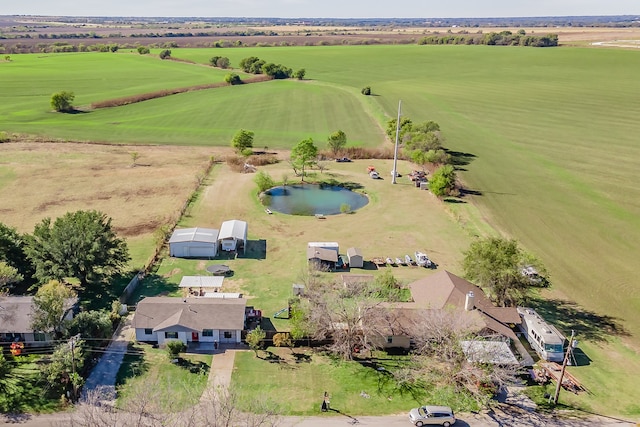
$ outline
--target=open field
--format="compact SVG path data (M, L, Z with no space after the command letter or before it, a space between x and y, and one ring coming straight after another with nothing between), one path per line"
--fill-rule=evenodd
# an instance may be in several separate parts
M0 145L0 200L4 201L0 207L0 221L23 232L32 232L34 225L46 217L55 218L69 211L93 209L103 211L113 218L113 224L117 233L128 241L132 258L131 267L141 267L153 253L153 234L159 226L178 216L179 210L196 185L196 176L205 170L213 150L202 148L183 149L178 147L120 146L67 144L9 143ZM132 167L132 152L138 152L137 166Z
M540 256L552 272L552 297L568 298L581 304L575 311L611 316L624 329L608 333L609 344L602 338L583 345L593 362L580 376L594 395L576 398L592 409L601 410L604 393L626 414L638 414L633 384L624 392L617 389L639 373L640 317L638 242L640 238L640 197L637 136L640 132L638 103L640 56L629 50L570 48L545 49L480 46L347 46L329 47L203 50L173 50L173 56L206 63L209 57L221 52L230 57L233 64L251 55L295 68L305 67L312 82L275 82L230 89L221 96L220 105L239 112L250 107L252 115L237 123L255 131L258 147L261 133L272 135L269 147L290 147L299 135L290 122L303 106L310 112L295 127L326 135L342 125L331 121L331 109L349 102L355 116L367 110L366 119L355 119L345 107L343 119L355 129L370 119L394 115L399 97L403 100L403 113L417 122L432 119L440 123L448 147L477 156L461 173L467 185L483 195L470 197L480 209L473 222L481 218L501 232L519 239L529 250ZM443 237L434 236L432 223L415 230L416 201L384 196L369 182L371 198L382 201L355 214L321 224L302 218L267 217L252 198L234 197L231 203L218 203L228 195L228 187L204 194L202 200L217 204L216 211L185 219L185 226L206 218L212 226L227 218L249 216L249 231L256 239L275 234L279 240L268 241L267 259L234 266L239 275L233 279L270 312L285 298L302 265L285 254L291 239L318 240L309 233L322 233L327 240L348 241L364 247L385 248L391 241L443 252L433 257L454 272L469 238L453 224L440 229ZM7 69L23 59L17 55L11 63L0 63L0 89L15 98L18 108L3 103L0 128L9 131L36 129L62 137L67 135L111 138L115 125L90 119L95 112L61 118L47 112L50 87L44 74L25 74L24 78L44 81L39 94L21 99L5 85ZM134 106L140 109L109 111L111 121L137 115L145 125L112 138L161 138L169 130L155 131L167 121L166 108L174 109L170 142L184 134L183 143L228 145L228 138L216 138L205 132L195 142L188 128L193 124L192 98L203 108L202 93L186 93L170 101L156 100ZM237 196L251 194L250 177L233 175ZM309 88L337 90L318 104L307 102ZM180 74L208 68L174 63ZM364 98L358 90L368 84L378 96ZM344 236L345 230L361 230L362 216L369 232ZM414 219L414 223L403 232L397 217ZM266 122L259 113L271 108L279 112ZM277 276L261 267L266 261L278 266ZM304 86L289 106L279 102ZM0 172L0 182L11 182L13 171ZM262 102L258 111L251 104L254 89ZM350 140L365 141L362 136L345 129ZM284 126L290 137L270 132ZM564 330L572 328L572 317L565 318ZM382 142L380 137L365 140L372 146ZM222 169L214 171L214 181L224 176ZM63 88L72 81L59 74ZM273 291L270 302L258 295ZM137 61L162 61L131 55ZM273 168L276 180L281 173L282 165ZM100 84L107 95L108 80ZM144 109L155 110L145 118ZM434 209L441 210L442 205L434 202ZM211 130L219 125L212 120ZM149 83L162 88L158 81Z

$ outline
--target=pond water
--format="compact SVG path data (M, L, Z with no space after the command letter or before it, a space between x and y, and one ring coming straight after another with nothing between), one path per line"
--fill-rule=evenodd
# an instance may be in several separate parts
M287 214L298 215L307 215L311 216L316 214L329 215L340 214L342 205L348 205L350 210L354 211L361 208L367 204L369 200L366 196L339 186L335 186L311 184L300 184L275 187L265 192L262 198L263 205L271 210Z

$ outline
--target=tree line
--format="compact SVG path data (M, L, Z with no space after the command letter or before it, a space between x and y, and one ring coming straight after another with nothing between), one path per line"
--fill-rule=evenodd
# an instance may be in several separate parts
M549 34L542 36L526 35L525 30L518 30L516 33L506 30L498 33L494 32L483 34L451 34L427 36L419 39L418 44L423 45L461 44L468 45L488 45L511 46L552 47L558 46L558 34Z

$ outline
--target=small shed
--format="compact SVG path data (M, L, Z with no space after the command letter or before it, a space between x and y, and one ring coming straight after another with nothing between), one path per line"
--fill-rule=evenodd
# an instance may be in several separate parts
M347 250L347 254L349 265L349 267L354 268L363 268L364 260L362 252L360 248L352 247Z
M339 244L336 242L309 242L308 244L308 248L317 248L331 250L336 252L336 254L339 254Z
M244 254L246 250L247 234L248 225L246 221L236 220L229 220L222 223L218 237L220 244L221 250L226 251L236 251L242 248Z
M175 229L169 241L170 252L170 256L185 258L213 258L217 255L218 239L219 230L213 229L196 227L196 228Z

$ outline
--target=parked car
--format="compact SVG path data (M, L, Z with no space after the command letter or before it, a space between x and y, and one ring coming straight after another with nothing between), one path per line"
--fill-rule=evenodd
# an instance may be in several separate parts
M338 158L337 157L336 162L349 162L353 161L349 158L347 157L341 157L343 158Z
M447 427L453 425L456 421L454 413L450 407L425 405L418 408L415 408L410 411L409 416L411 423L418 427L425 425L441 425Z

